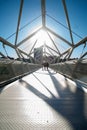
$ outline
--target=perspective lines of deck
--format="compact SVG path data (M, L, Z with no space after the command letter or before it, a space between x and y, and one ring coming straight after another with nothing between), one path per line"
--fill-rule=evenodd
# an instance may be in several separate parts
M16 81L2 88L0 88L0 130L87 130L87 95L83 90L79 88L77 83L68 79L61 75L55 72L50 69L49 71L42 71L40 68L39 70Z

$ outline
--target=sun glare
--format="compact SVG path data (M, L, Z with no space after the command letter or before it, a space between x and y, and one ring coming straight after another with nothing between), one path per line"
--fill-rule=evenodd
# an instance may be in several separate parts
M39 47L45 44L47 45L51 44L51 41L46 31L45 30L41 30L36 34L35 38L37 39L37 43L36 46Z

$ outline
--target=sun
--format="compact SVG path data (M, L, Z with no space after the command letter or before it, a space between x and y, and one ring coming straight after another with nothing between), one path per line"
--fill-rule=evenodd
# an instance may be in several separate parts
M42 29L43 30L41 30L36 34L35 39L37 39L37 43L36 46L39 47L45 44L47 45L51 43L51 41L46 31Z

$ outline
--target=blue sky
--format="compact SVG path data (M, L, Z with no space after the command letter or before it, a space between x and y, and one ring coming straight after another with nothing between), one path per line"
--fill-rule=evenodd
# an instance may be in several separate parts
M20 4L20 0L0 0L0 36L6 39L7 38L16 31L18 17ZM87 14L86 16L87 8L87 0L66 0L67 10L68 8L69 17L71 25L72 30L83 38L87 36ZM41 9L40 0L24 0L23 11L21 19L20 28L22 27L35 18L41 15ZM46 13L54 18L59 22L66 26L67 26L65 15L62 3L62 0L46 0ZM70 41L70 38L68 30L64 28L64 27L57 23L53 20L50 17L46 16L46 25L54 31L59 34L63 37ZM19 33L19 37L18 42L20 41L27 36L29 32L40 25L41 25L41 17L39 17L36 21L31 24L30 24ZM80 47L74 51L75 53L75 54L73 53L72 57L76 56L77 57L81 53L83 46ZM13 50L10 48L6 46L6 49L9 55L14 54ZM15 40L15 35L8 39L8 41L10 41L13 45ZM77 43L81 39L74 35L73 34L74 42ZM0 44L0 51L4 53L5 55L5 53L2 47L2 44ZM86 46L85 51L87 51L87 47ZM66 44L63 46L67 46ZM61 44L63 44L62 42Z

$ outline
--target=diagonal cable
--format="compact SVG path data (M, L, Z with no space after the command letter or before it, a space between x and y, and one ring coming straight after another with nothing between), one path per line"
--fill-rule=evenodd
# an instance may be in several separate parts
M47 33L50 39L57 50L59 55L61 55L59 50L54 41L48 32L47 30Z
M57 19L51 16L47 13L46 15L57 23L59 24L66 29L69 30L69 28L62 23L57 20L55 20ZM78 38L83 39L82 37L72 30L71 29L72 34L76 35Z

